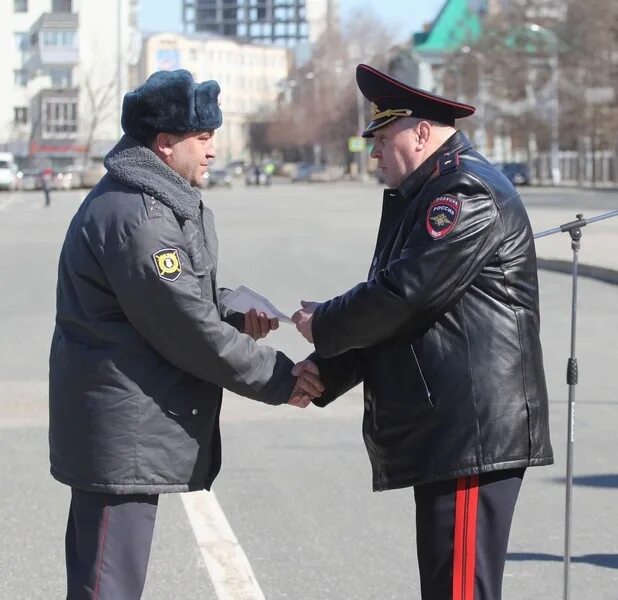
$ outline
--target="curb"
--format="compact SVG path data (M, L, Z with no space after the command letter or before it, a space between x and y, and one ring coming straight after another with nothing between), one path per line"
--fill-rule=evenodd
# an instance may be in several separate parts
M578 276L583 276L614 285L618 285L618 270L590 265L586 264L578 263ZM537 257L537 267L540 269L568 274L572 274L573 270L573 265L572 261L553 259L545 259Z

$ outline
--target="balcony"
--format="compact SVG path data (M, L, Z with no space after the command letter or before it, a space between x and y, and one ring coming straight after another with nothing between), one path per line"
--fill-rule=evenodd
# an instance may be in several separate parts
M65 90L51 89L43 89L31 100L32 128L30 139L30 153L34 155L59 156L74 158L84 151L77 142L80 135L78 106L79 102L79 91L74 88Z
M31 73L35 73L42 68L53 66L72 66L78 64L79 60L78 29L79 25L77 13L45 13L30 27L30 44L28 56L26 62L26 67Z

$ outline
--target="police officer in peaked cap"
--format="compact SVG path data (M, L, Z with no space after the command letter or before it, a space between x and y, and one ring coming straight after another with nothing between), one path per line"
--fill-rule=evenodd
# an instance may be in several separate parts
M305 302L293 318L301 334L315 345L315 352L294 368L302 379L304 368L317 369L326 391L313 403L324 407L362 381L364 385L363 435L372 468L374 491L413 487L416 506L416 540L423 600L499 600L512 516L526 468L553 463L548 421L548 404L539 333L539 307L536 258L532 232L522 200L510 182L476 150L455 122L473 114L475 108L407 85L363 63L356 70L358 87L371 105L371 121L362 134L373 141L372 153L387 184L378 236L367 279L339 296L321 303Z

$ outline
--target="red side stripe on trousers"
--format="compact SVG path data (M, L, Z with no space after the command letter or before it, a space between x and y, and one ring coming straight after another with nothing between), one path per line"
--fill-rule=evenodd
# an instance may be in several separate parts
M458 478L457 483L455 510L454 552L453 579L453 600L474 600L476 560L476 537L478 497L479 492L478 475L464 478Z

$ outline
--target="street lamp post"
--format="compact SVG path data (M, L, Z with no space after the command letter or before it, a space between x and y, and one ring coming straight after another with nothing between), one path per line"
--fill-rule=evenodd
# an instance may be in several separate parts
M365 127L364 97L357 85L356 95L357 103L357 122L358 134L360 136ZM359 178L362 182L367 180L367 152L364 148L359 151Z
M310 71L305 74L306 79L310 81L312 92L312 108L314 116L314 123L317 123L317 106L319 105L318 98L317 81L316 72ZM316 139L313 144L313 162L315 166L319 166L321 163L321 146L318 140Z
M561 178L559 162L559 113L560 109L559 100L559 69L558 40L556 32L534 23L527 26L531 31L548 35L552 38L551 47L551 54L549 63L551 72L550 127L550 166L552 183L555 185L559 183Z
M469 55L475 58L477 62L477 81L478 115L479 125L475 131L475 142L480 153L485 155L487 150L486 106L487 100L487 92L485 70L485 61L482 53L472 51L469 46L464 46L461 50L464 54Z
M357 135L360 136L365 128L366 123L365 116L365 99L357 85L355 85L356 91L357 125ZM348 48L348 58L353 63L361 62L365 51L359 41L353 41ZM367 150L364 146L359 152L358 166L359 170L358 176L361 181L366 181L368 177L367 174Z

